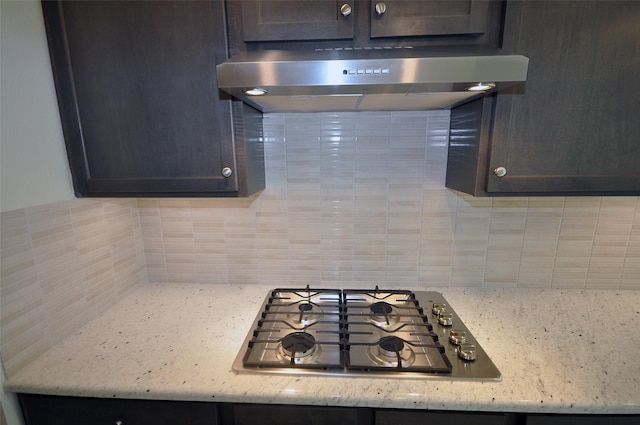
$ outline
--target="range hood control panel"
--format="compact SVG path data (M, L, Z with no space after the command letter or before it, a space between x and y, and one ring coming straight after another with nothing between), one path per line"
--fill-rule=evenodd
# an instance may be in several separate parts
M389 68L367 68L365 69L361 68L356 69L343 69L342 74L345 75L388 75L390 72Z

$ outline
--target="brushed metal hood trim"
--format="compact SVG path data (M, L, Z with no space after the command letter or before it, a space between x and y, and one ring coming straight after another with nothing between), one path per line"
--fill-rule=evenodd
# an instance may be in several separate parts
M218 88L264 112L310 112L333 111L383 110L447 109L489 93L526 80L529 59L521 55L508 55L499 49L481 48L421 48L400 47L298 51L267 50L244 52L217 66ZM496 84L495 88L486 92L469 92L465 88L481 82ZM243 91L255 88L264 89L268 93L262 96L248 96ZM353 101L345 101L344 95L351 96ZM448 97L433 94L454 93ZM410 99L406 95L420 95Z

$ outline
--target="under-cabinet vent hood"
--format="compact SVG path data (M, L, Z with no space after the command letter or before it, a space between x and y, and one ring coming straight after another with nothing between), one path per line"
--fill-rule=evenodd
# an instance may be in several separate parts
M504 54L500 49L476 48L427 48L394 47L390 48L335 49L310 51L288 50L265 50L244 52L217 66L218 87L263 112L296 112L449 109L491 92L527 80L528 57Z

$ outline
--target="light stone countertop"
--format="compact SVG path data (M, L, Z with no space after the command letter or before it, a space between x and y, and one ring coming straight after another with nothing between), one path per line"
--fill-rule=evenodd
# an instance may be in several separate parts
M640 291L605 291L462 288L422 288L414 290L436 290L443 294L501 371L504 378L499 382L474 382L464 381L235 374L231 366L271 286L258 285L234 286L187 284L160 284L145 286L84 327L10 378L6 385L8 391L59 395L229 402L272 403L446 410L566 413L640 413Z

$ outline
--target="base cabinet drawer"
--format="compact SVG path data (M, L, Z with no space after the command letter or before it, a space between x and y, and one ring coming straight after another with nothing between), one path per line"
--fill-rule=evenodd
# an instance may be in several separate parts
M468 412L453 412L419 411L386 410L377 410L375 414L375 425L407 425L426 424L449 425L509 425L519 422L514 422L510 414L496 413Z
M19 397L26 425L177 425L218 425L217 403L172 401L144 400L110 399L48 396L25 394L20 394Z
M640 415L586 415L531 415L527 416L526 425L640 425Z
M373 425L373 409L352 407L310 406L288 405L240 404L221 404L221 423L227 425Z

